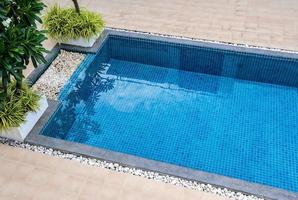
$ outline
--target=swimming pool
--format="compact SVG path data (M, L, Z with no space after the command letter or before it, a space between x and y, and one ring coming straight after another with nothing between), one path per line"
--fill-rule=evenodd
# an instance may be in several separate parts
M185 167L217 174L298 192L298 63L296 59L191 45L115 35L110 35L104 41L96 55L89 53L60 94L59 99L62 103L43 130L42 135L80 143Z

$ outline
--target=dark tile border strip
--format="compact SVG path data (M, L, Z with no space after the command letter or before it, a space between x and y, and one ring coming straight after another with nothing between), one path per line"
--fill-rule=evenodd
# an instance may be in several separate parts
M82 155L112 162L119 163L125 166L134 167L141 169L159 172L162 174L167 174L186 179L214 185L220 187L222 187L248 194L252 194L263 198L289 200L294 200L298 199L298 193L290 192L286 190L249 182L224 176L183 167L143 158L117 152L107 150L86 145L62 140L45 136L39 134L44 126L59 106L59 102L49 100L49 106L45 113L38 122L28 136L25 141L32 144L39 145L78 155ZM72 51L90 53L96 53L102 42L110 35L115 35L155 40L167 42L178 43L221 49L225 50L229 50L247 53L253 53L283 57L288 58L293 58L298 59L298 54L294 54L285 52L273 52L269 50L257 49L248 49L244 47L235 47L230 45L216 44L205 42L186 40L156 36L152 36L148 34L132 33L125 31L118 31L106 29L93 47L88 49L75 47L71 47L70 45L61 45L57 48ZM32 76L37 80L42 73L46 70L46 68L40 73L34 71Z
M234 44L230 43L226 43L213 41L206 41L198 39L178 37L170 35L155 34L143 32L139 32L135 31L133 32L126 30L119 30L111 28L106 28L103 34L121 36L128 37L132 37L142 39L147 39L151 40L171 43L178 44L189 45L199 47L203 47L217 49L221 50L234 51L241 53L256 54L267 56L279 57L289 59L298 59L298 52L289 52L281 50L277 50L266 48L260 48Z
M161 37L175 38L181 40L189 40L206 43L211 43L215 44L232 46L241 47L248 49L259 49L267 51L281 52L285 52L291 54L298 54L298 51L293 50L289 50L280 48L269 47L252 45L243 43L239 43L227 42L223 41L206 39L189 37L185 36L174 35L150 32L145 32L143 31L126 29L122 28L106 27L107 30L121 31L126 32L132 33L143 34Z

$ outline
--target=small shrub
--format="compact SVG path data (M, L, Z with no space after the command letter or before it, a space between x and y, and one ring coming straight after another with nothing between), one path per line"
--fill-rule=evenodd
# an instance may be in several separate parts
M71 8L61 8L56 5L51 8L44 18L44 25L48 32L49 36L59 41L67 41L71 39L77 39L81 37L88 39L102 32L104 26L104 22L101 15L97 13L91 12L86 10L82 10L78 14L75 9Z
M8 89L8 93L7 98L3 101L0 102L0 129L6 129L12 127L17 127L22 123L25 121L25 116L27 112L32 111L36 111L39 107L38 101L40 100L40 96L30 88L29 87L28 85L23 83L22 86L21 90L17 90L15 85L17 83L13 82L9 84Z
M39 107L38 101L40 100L40 96L34 91L30 88L29 87L27 84L23 84L22 86L22 90L20 92L19 97L21 100L23 106L25 110L25 112L32 111L36 111Z

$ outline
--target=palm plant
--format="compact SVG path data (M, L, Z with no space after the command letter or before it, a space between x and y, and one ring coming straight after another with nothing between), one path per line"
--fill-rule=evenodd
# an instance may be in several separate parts
M37 22L41 23L42 22L39 16L41 11L46 6L39 0L2 0L0 3L0 72L1 82L0 95L1 101L7 97L7 87L12 78L16 80L16 90L22 89L23 75L22 71L28 66L30 59L35 67L39 64L37 63L46 62L42 54L47 51L43 48L42 43L46 38L43 31L38 30L36 24Z

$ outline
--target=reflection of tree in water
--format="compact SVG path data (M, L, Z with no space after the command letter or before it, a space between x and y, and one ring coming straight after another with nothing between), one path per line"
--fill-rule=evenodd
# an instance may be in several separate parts
M77 113L83 110L82 104L83 105L88 102L88 119L83 119L83 123L80 124L80 130L84 130L84 133L80 133L79 142L83 142L88 140L88 133L94 133L94 130L99 130L96 134L100 133L100 124L91 117L97 113L94 110L95 103L96 103L101 95L101 93L106 92L114 88L115 79L108 78L103 76L103 70L108 66L105 64L101 64L100 67L96 66L91 66L86 69L84 77L77 80L74 88L67 96L65 100L63 100L63 104L56 114L52 121L50 122L49 126L52 127L50 135L55 137L64 139L67 135L73 124L77 118Z

